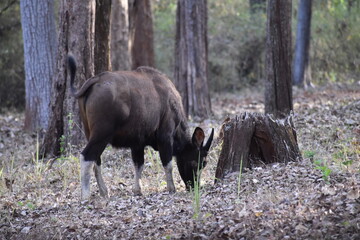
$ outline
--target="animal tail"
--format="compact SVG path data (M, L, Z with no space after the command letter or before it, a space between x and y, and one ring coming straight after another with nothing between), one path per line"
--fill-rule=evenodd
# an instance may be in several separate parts
M75 96L77 91L74 86L74 82L76 71L76 63L75 59L72 55L68 55L67 59L68 67L68 68L70 72L70 87L72 95Z

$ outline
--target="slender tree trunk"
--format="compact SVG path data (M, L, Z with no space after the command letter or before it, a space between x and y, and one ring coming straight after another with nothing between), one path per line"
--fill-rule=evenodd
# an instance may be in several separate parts
M312 0L300 0L299 2L298 15L298 19L296 37L295 53L293 65L293 78L294 84L300 86L309 85L311 81L310 66L309 62L310 60L309 56L310 42L311 16Z
M112 0L111 22L110 27L111 25L111 63L113 71L124 70L130 70L131 62L130 64L129 40L129 27L128 4L128 0Z
M35 1L29 0L20 0L21 18L24 46L25 74L26 102L25 115L25 129L30 130L45 129L48 125L50 111L49 106L51 91L52 78L54 73L56 51L57 47L54 8L54 3L50 0L39 0Z
M68 54L71 53L77 61L77 69L75 82L75 86L78 88L89 78L94 75L94 28L95 6L95 1L73 1L61 0L59 10L59 42L57 62L57 72L55 76L55 80L53 86L53 92L51 102L51 112L50 123L45 136L41 149L43 154L52 155L60 155L60 144L68 145L79 144L84 137L81 124L77 101L71 94L69 89L70 79L67 79L67 70L66 59Z
M196 116L202 118L207 117L211 111L211 107L207 80L208 70L208 52L207 29L207 0L178 0L177 6L175 52L175 84L182 97L185 110L188 115Z
M151 4L150 0L129 0L129 18L130 40L130 48L132 60L132 69L135 69L140 66L148 66L153 67L155 66L153 34L153 21L152 17Z
M266 76L267 74L265 85L265 113L270 113L277 117L281 118L287 116L293 108L292 97L292 85L291 62L291 16L292 4L291 0L269 0L267 10L267 31L266 54Z
M110 53L110 27L111 5L111 0L96 0L96 4L95 27L95 45L94 56L95 56L94 60L95 74L98 74L102 72L111 70Z

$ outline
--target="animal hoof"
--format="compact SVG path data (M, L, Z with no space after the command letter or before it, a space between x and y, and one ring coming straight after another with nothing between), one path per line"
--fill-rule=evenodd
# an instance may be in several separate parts
M100 191L100 196L104 197L105 198L109 198L109 194L107 190L108 189L100 189L99 193Z
M142 196L142 193L140 192L133 192L134 196Z
M139 189L135 189L134 187L133 191L133 195L136 196L142 196L141 190Z
M100 193L101 196L107 199L109 198L109 194L107 192L105 193Z
M175 189L170 189L167 191L171 194L175 194L176 193L176 189L174 188Z
M90 192L86 191L85 191L81 193L81 201L89 201L90 197Z

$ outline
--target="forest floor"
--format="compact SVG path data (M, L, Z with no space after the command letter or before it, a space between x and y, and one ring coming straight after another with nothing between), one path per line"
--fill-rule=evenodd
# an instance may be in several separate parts
M279 163L257 167L239 174L231 174L223 181L214 185L215 170L222 143L216 138L208 158L209 163L202 173L202 186L199 197L186 191L175 166L174 171L177 194L167 194L163 171L158 155L150 148L146 150L146 163L142 180L143 196L132 196L133 170L129 150L115 150L108 146L103 155L103 172L105 181L111 192L109 200L101 198L93 176L91 185L92 194L91 201L80 202L79 165L78 155L81 149L74 147L56 160L43 161L36 156L37 134L22 131L23 114L11 112L0 116L0 239L360 239L360 85L319 87L312 91L294 90L294 120L300 149L304 160L287 164ZM243 112L263 112L262 95L249 90L236 94L215 95L212 99L213 117L200 123L208 135L212 126L218 135L223 120L228 116L232 117ZM192 121L190 125L192 129L197 124ZM201 208L195 207L198 202Z

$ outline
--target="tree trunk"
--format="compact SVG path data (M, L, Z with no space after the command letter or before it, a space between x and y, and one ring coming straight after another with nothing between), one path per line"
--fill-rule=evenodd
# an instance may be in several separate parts
M148 66L153 67L155 66L154 53L153 30L153 21L152 16L151 5L150 0L129 0L129 14L130 48L132 60L132 69L135 69L140 66Z
M56 156L60 154L60 144L67 146L77 144L84 138L77 101L70 93L69 84L70 79L67 79L67 70L66 59L69 52L77 59L77 68L75 86L78 88L89 78L94 75L94 45L93 41L94 37L94 29L95 1L70 1L62 0L59 9L59 42L57 62L57 72L53 86L53 92L51 102L51 110L50 123L45 136L41 149L43 154Z
M273 120L270 115L253 114L249 113L244 113L232 119L227 119L222 126L221 135L223 139L223 147L221 151L215 175L215 179L223 179L228 173L240 171L240 165L243 168L251 168L254 166L265 163L265 164L277 162L281 162L286 163L290 161L297 161L301 158L301 154L297 144L297 138L291 115L284 120Z
M210 114L211 110L210 98L209 94L207 78L208 64L208 52L207 29L207 0L178 0L177 6L176 29L175 52L175 75L174 80L177 88L182 96L184 108L188 115L195 116L202 118L206 118Z
M20 0L22 30L23 34L24 50L25 74L26 103L25 114L25 129L29 130L46 129L48 125L50 111L49 106L51 91L52 78L54 73L56 50L57 47L54 8L54 2L50 0L40 0L36 1L28 0Z
M113 71L124 70L130 70L131 63L130 63L129 40L129 28L128 5L128 0L112 0L111 22L110 27L111 25L111 63Z
M299 3L298 14L298 18L296 38L295 53L293 65L293 78L294 84L299 86L310 85L311 80L310 67L309 60L310 60L309 56L310 42L311 16L312 0L300 0Z
M95 55L94 61L95 75L105 71L111 71L110 52L110 27L111 5L111 0L96 0L96 4L95 27L95 42L94 57Z
M292 85L291 62L291 13L292 5L291 0L269 0L267 10L267 31L266 54L266 69L265 92L265 113L269 113L274 114L275 117L286 117L293 108L292 97Z

